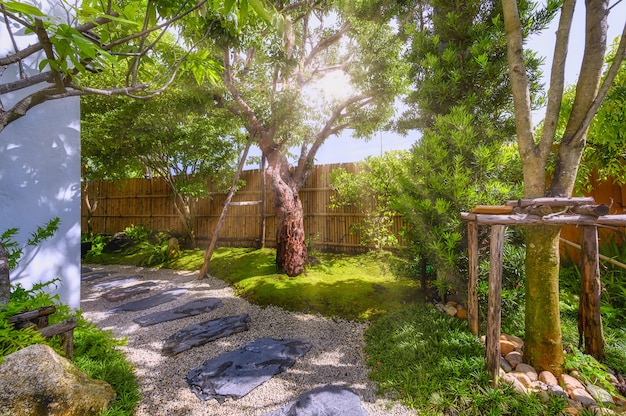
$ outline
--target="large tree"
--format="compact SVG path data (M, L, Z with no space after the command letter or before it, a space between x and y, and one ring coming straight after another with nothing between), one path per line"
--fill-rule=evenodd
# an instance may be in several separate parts
M506 48L501 5L499 0L455 2L440 0L428 0L403 5L395 12L402 23L408 40L407 59L410 64L411 89L405 100L407 108L399 123L400 130L418 129L423 137L414 144L408 164L408 172L399 201L399 210L411 226L406 239L412 261L427 262L435 267L438 287L443 291L455 284L459 286L459 259L464 257L464 229L458 212L470 210L477 204L497 204L506 198L516 197L519 190L519 171L513 168L519 165L513 145L515 130L506 62ZM527 3L523 10L525 35L543 28L553 15L552 9L535 10ZM530 73L533 77L533 93L538 89L537 58L532 54L528 54Z
M586 11L584 55L576 87L576 95L562 137L557 137L558 119L563 97L565 66L575 6L583 7L582 2L566 0L562 2L551 71L546 113L541 133L536 135L532 120L529 83L524 56L524 40L517 0L502 0L503 12L507 41L508 65L514 101L517 139L519 151L523 163L524 197L531 198L547 196L571 197L586 141L589 126L626 56L626 23L615 56L605 77L602 79L605 49L607 49L607 17L610 11L609 0L587 0L584 4ZM525 359L539 370L549 370L557 374L562 373L563 353L559 311L558 272L559 268L559 227L536 227L527 228L526 237L527 250L526 263L526 321Z
M263 27L236 37L224 34L223 49L224 83L223 102L233 113L244 117L246 128L268 161L267 171L273 192L277 227L276 236L277 251L276 263L279 270L291 276L301 273L308 262L301 200L298 193L312 170L317 152L326 139L350 128L355 136L370 137L392 114L394 99L402 87L402 72L404 67L399 58L400 43L389 25L369 20L351 5L344 2L284 1L275 5L285 18L277 31L269 31ZM341 78L343 83L334 88L344 89L344 94L320 94L320 81L330 74ZM202 26L198 33L205 33L213 29Z

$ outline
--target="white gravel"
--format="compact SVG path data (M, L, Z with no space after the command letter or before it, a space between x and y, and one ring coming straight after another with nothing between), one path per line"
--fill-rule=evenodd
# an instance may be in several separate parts
M262 415L277 409L306 391L328 384L347 386L360 396L363 408L371 415L413 415L417 413L388 399L377 396L375 383L368 379L368 371L363 350L365 324L285 311L276 307L260 308L234 295L234 291L224 282L216 278L197 279L197 272L190 272L122 266L84 265L95 271L111 271L110 276L83 282L81 306L87 319L105 330L110 330L116 337L127 338L127 344L122 349L134 366L141 387L142 399L135 416L176 415ZM221 405L215 400L201 401L191 391L184 380L187 373L207 360L261 337L306 339L312 343L312 349L290 369L270 379L239 400L230 399ZM138 282L125 282L124 287L149 280L158 283L158 289L185 288L189 291L174 301L145 311L108 313L108 310L122 303L149 295L138 295L125 301L109 302L100 296L105 292L94 285L121 276L142 275ZM251 319L249 330L196 347L172 357L163 356L160 352L163 340L184 327L208 320L247 312ZM158 324L142 328L131 319L157 311L170 309L201 297L213 297L221 299L224 306L202 315Z

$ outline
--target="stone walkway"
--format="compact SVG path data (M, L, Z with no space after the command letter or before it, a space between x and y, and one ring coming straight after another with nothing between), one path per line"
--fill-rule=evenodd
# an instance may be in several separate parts
M135 415L297 415L301 414L354 415L407 415L416 413L375 395L375 385L367 379L367 369L362 349L364 324L288 312L275 307L261 308L238 298L224 282L211 278L198 281L196 273L117 266L93 266L83 267L82 306L85 317L116 336L127 338L127 345L123 349L134 366L141 386L143 399Z

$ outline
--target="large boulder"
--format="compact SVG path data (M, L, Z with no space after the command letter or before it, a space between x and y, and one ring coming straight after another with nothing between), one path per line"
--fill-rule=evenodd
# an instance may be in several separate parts
M110 385L103 381L92 379L85 373L65 358L59 355L51 348L45 345L33 345L6 356L0 366L0 415L8 414L14 416L84 416L97 415L106 410L115 397L115 393Z

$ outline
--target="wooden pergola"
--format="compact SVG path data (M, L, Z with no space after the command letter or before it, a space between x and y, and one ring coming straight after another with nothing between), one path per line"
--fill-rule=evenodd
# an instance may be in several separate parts
M468 246L469 268L468 297L468 319L470 330L478 336L478 302L477 293L478 271L478 226L491 226L490 235L490 259L488 305L486 336L486 369L491 375L494 383L498 383L500 362L501 294L502 282L502 258L505 226L555 226L572 225L580 227L581 265L581 290L578 315L579 337L584 340L585 352L601 360L604 356L604 339L600 312L601 288L599 267L598 226L626 226L626 215L608 215L609 206L596 204L592 197L572 198L547 198L524 199L509 201L503 206L477 206L469 213L461 213L461 219L468 223Z

